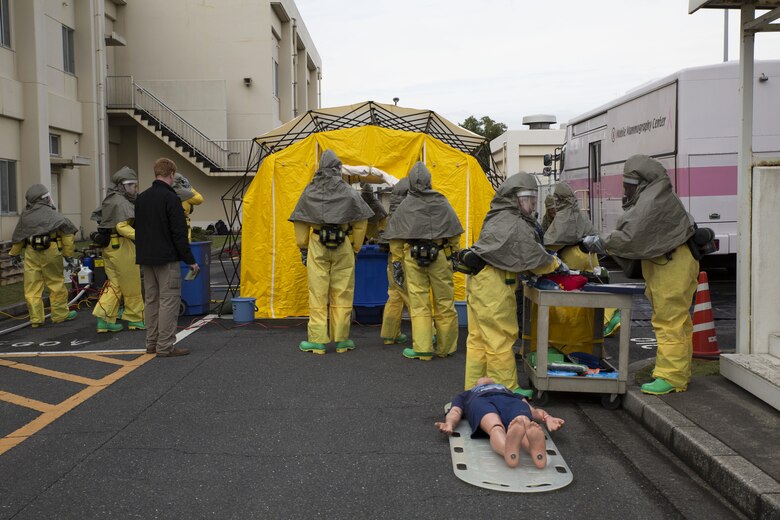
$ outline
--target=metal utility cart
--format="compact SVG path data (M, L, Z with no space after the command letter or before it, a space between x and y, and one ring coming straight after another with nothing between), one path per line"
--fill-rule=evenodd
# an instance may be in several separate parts
M524 286L523 315L523 325L521 347L523 355L523 368L534 390L534 402L543 405L548 401L548 391L602 393L602 406L608 409L617 409L620 405L621 397L626 391L628 368L631 314L632 308L632 294L641 293L642 289L641 284L631 284L631 287L615 285L589 285L582 291L541 290L528 285ZM603 308L620 308L622 325L620 329L618 364L618 377L613 379L581 376L559 376L548 374L547 367L548 363L549 311L550 306L596 308L593 335L594 352L608 367L616 368L604 359L603 338ZM532 365L527 354L530 346L532 303L538 305L536 348L536 367Z

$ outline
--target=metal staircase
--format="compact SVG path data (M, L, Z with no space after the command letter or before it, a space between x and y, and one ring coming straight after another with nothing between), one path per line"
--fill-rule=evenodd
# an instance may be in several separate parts
M245 173L250 157L252 139L211 140L147 89L134 82L132 76L109 76L107 80L107 109L109 114L123 113L128 115L167 144L206 175L213 176L233 176Z

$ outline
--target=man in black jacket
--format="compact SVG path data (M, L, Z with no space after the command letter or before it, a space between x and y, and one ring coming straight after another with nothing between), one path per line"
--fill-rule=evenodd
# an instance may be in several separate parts
M136 263L143 267L145 300L146 350L148 354L156 353L158 357L171 357L187 355L190 350L182 348L174 348L175 336L180 302L181 279L180 260L189 265L194 275L200 271L190 248L187 225L181 202L172 187L176 171L176 164L168 158L159 158L154 165L155 179L151 187L137 196L135 208L136 252Z

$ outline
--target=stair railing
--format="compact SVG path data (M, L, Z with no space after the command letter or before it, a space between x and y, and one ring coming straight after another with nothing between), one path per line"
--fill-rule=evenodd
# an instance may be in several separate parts
M107 109L125 109L138 110L145 114L166 133L179 140L180 145L191 148L191 155L200 156L208 169L220 171L244 171L248 160L252 140L211 140L151 92L133 81L132 76L109 76L107 80Z

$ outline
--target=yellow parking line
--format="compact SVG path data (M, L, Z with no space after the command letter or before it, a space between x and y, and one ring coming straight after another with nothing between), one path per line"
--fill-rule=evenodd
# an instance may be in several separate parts
M98 382L94 379L57 371L51 370L22 363L14 362L0 359L0 366L4 366L33 373L59 379L73 382L89 386Z
M29 408L41 412L50 412L54 406L34 399L28 398L4 391L0 391L0 400L13 404Z
M127 362L127 364L99 380L94 380L86 378L79 378L88 382L86 388L58 404L54 405L35 419L0 440L0 456L39 431L60 417L110 385L155 357L149 354L142 354L135 359ZM0 366L8 366L14 368L20 368L21 363L10 363L0 358ZM60 375L69 375L53 371L45 371ZM36 368L28 365L24 365L31 368ZM42 372L30 370L36 373Z
M85 359L89 359L100 362L114 364L122 366L129 364L129 361L115 358L98 354L74 354L73 356Z

